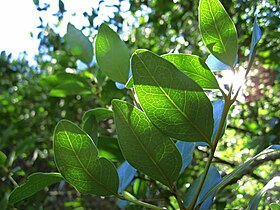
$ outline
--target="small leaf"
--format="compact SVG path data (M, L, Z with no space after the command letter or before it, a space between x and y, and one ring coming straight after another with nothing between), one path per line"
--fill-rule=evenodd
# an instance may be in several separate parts
M201 141L211 143L211 137L213 130L213 111L211 103L201 87L186 75L177 69L173 64L166 60L149 51L137 50L132 57L132 69L135 91L142 107L145 112L154 125L167 135L173 138L183 141L196 142Z
M147 189L149 188L148 184L145 180L141 179L136 179L133 185L133 193L138 197L145 197L146 193L147 193Z
M121 151L119 146L118 141L116 138L103 137L99 137L98 140L97 147L99 152L99 156L102 157L106 158L112 161L123 162L124 160L124 158Z
M111 110L104 108L103 108L97 107L99 108L92 109L85 112L82 118L83 123L84 122L91 116L95 116L95 117L98 122L102 120L108 119L109 118L113 118L113 112Z
M202 189L200 193L197 201L195 206L197 206L200 202L202 197L208 192L210 188L214 186L221 180L221 176L218 171L214 166L210 166L207 176ZM184 200L184 203L188 204L189 203L192 201L194 194L202 177L202 173L192 184L187 193L187 195ZM213 192L210 197L207 198L202 204L199 209L201 210L205 210L210 209L211 205L212 205L213 199L215 192Z
M280 210L280 205L276 203L272 203L268 206L272 209L270 210Z
M120 181L118 192L119 193L123 192L125 189L130 183L133 179L136 173L136 169L131 166L126 160L125 162L120 165L118 169L118 173Z
M235 168L235 170L223 177L223 179L217 184L209 190L206 194L201 200L201 202L205 200L207 198L214 192L215 192L224 186L229 182L235 177L237 176L249 167L251 163L252 163L260 156L274 152L278 150L280 150L280 145L272 145L261 152L243 164Z
M212 54L211 54L207 57L206 62L207 66L213 71L226 70L230 70L231 68L231 67L223 63L219 60Z
M184 73L198 84L203 88L208 89L218 89L219 87L218 83L215 77L208 67L207 66L202 59L197 56L193 55L179 54L167 54L162 56L165 60L166 59L175 65L178 69Z
M65 36L65 38L67 45L69 45L71 53L79 59L85 63L89 65L91 62L93 58L93 48L92 44L86 36L79 30L75 28L75 26L70 23L68 23L67 28L67 32Z
M261 38L262 34L261 30L258 24L257 17L257 15L254 20L253 31L251 42L250 49L249 61L250 63L255 54L255 49L257 44Z
M183 173L183 172L190 163L193 158L193 152L196 144L191 142L183 142L179 141L175 143L177 144L176 145L180 153L181 153L182 159L183 164L181 169L180 174Z
M81 193L93 194L102 196L117 194L118 186L118 175L115 166L110 161L105 158L100 158L98 155L98 150L90 137L82 130L77 126L71 122L66 120L61 120L56 126L54 134L54 154L57 167L63 177Z
M146 174L152 178L159 181L168 187L172 187L173 182L177 180L182 164L182 160L180 154L175 145L170 139L158 131L148 119L144 113L132 105L120 100L114 100L112 101L114 116L120 147L125 158L132 166Z
M83 87L85 86L81 83L77 81L66 81L66 82L59 85L54 88L50 91L49 95L55 97L64 97L72 95L88 95L92 93L90 88L88 87Z
M200 0L199 9L199 25L202 37L205 44L211 53L222 62L232 67L233 67L236 57L238 48L237 43L237 34L235 26L224 8L221 3L217 0Z
M126 84L126 88L128 89L133 88L134 80L133 82L133 77L131 76Z
M4 166L6 162L7 158L7 156L5 155L6 154L1 151L0 152L0 166Z
M253 196L249 203L248 208L246 209L250 210L254 210L258 209L258 206L261 199L264 193L265 193L269 190L274 187L276 183L280 183L280 176L275 176L277 177L273 177L263 188L263 189Z
M95 49L96 59L99 66L102 71L112 80L116 82L125 83L127 82L129 73L130 65L130 57L129 52L124 42L119 38L118 34L114 31L107 25L103 23L99 28L95 43Z
M20 186L15 188L11 193L9 199L9 203L12 204L16 203L25 199L44 189L44 188L61 181L64 178L58 173L42 173L38 172L40 173L35 173L31 175L28 177L26 182Z

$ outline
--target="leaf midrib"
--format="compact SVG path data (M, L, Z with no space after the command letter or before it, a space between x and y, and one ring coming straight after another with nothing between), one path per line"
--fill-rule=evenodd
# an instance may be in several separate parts
M157 85L163 93L172 104L189 122L200 134L206 141L207 142L209 143L210 142L208 138L203 134L205 133L202 133L198 127L194 124L192 122L189 118L186 113L181 110L177 104L173 101L162 87L157 81L154 77L150 72L148 68L144 62L141 58L142 57L138 56L139 59L144 66L147 71L153 80ZM185 95L185 90L184 93Z
M85 172L98 184L109 192L113 194L117 194L114 192L113 192L109 189L102 183L93 176L92 175L87 169L84 165L79 158L79 157L76 152L76 151L73 146L72 141L71 143L70 138L67 132L66 131L65 127L64 126L62 122L61 124L64 130L65 134L67 137L67 139L73 151L76 158L82 167ZM98 155L96 159L100 158L98 157Z
M136 134L129 123L128 119L127 121L125 115L119 107L117 105L117 107L122 115L123 119L125 120L133 134L136 138L143 150L146 154L148 157L156 167L159 171L162 177L166 180L169 185L170 188L172 185L172 184L168 178L165 174L162 169L152 157L146 149L142 143L142 142Z
M212 17L215 27L216 30L219 37L220 42L223 48L224 52L226 55L227 59L229 58L228 51L227 53L226 48L225 46L222 38L220 34L220 32L217 25L216 20L211 7L210 3L211 2L207 0L208 7L210 11L210 13Z

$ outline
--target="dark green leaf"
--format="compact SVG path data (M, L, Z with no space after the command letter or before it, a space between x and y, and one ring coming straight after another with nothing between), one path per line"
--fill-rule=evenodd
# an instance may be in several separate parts
M112 111L105 108L94 108L96 109L87 110L89 111L85 112L82 118L83 122L84 122L91 116L95 116L96 120L99 121L109 118L113 118L113 113Z
M238 48L237 43L237 34L235 26L224 8L221 3L217 0L200 0L199 9L199 25L202 37L205 44L211 53L217 58L224 63L232 67L233 67L236 57Z
M219 183L209 190L206 194L201 200L201 202L205 200L208 197L214 192L215 192L232 180L234 177L238 176L238 174L242 173L242 171L246 170L250 165L252 163L260 156L263 155L280 150L280 145L272 145L255 156L241 165L235 168L235 170L223 177L223 178Z
M112 161L124 162L124 158L122 154L119 146L118 141L116 138L103 137L99 137L98 140L97 147L99 152L99 156L106 158Z
M203 141L211 144L211 137L213 130L213 111L211 103L201 87L186 75L180 71L170 62L148 51L140 50L135 52L132 58L132 70L135 90L141 105L150 120L163 132L173 138L183 141L187 141L194 142Z
M110 28L110 27L103 23L99 28L95 43L95 49L96 59L99 66L102 71L112 80L116 82L125 83L127 82L128 78L130 62L130 57L129 52L125 44L119 37L117 33Z
M112 104L113 106L114 115L120 147L125 158L132 166L164 184L170 187L172 186L174 181L177 180L182 164L182 160L180 154L175 145L169 138L165 136L156 129L143 112L132 105L120 100L113 100Z
M70 48L71 53L79 59L85 63L89 65L91 62L93 58L93 48L92 44L89 40L81 31L77 29L70 23L68 23L67 28L67 32L65 36L65 39L67 44Z
M218 89L219 87L218 83L214 75L207 66L202 59L197 56L193 55L179 54L168 54L161 56L166 59L175 65L178 69L184 73L198 84L203 88L208 89Z
M56 126L54 134L54 155L57 166L60 172L67 182L73 185L79 192L83 193L99 195L110 195L117 194L118 186L118 175L115 166L108 160L104 158L99 158L97 149L91 138L82 130L77 126L71 122L66 120L62 120Z
M280 183L280 176L277 176L273 178L263 187L263 189L259 191L259 192L254 195L250 201L247 209L250 210L257 210L258 208L259 203L264 193L265 193L269 190L274 187L276 183Z
M6 154L1 151L0 152L0 166L1 166L5 165L7 158L7 156L5 155Z
M11 204L16 203L29 197L30 197L39 191L44 189L46 187L61 181L64 178L58 173L34 173L28 177L26 183L14 189L11 193L9 199L9 203Z
M257 44L261 38L262 34L261 29L259 27L257 19L257 15L254 20L253 31L251 42L250 49L249 62L251 62L252 58L253 58L255 53L255 49Z

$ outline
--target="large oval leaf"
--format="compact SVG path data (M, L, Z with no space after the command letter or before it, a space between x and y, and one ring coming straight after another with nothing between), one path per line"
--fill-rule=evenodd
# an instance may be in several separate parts
M119 143L122 151L125 158L132 166L148 175L148 176L159 181L165 185L172 187L173 182L178 178L182 164L182 160L180 154L175 145L171 140L156 129L143 112L132 105L120 100L114 100L112 102Z
M69 23L68 22L67 28L67 32L65 36L65 41L66 39L67 44L70 48L72 54L85 63L89 65L91 62L93 58L93 48L92 44L86 36L79 30L75 28L76 27Z
M203 88L208 89L218 89L219 87L218 83L214 75L207 66L202 59L197 56L193 55L179 54L167 54L162 56L162 57L166 59L175 65L177 68L188 76Z
M119 183L117 171L114 165L108 160L104 158L99 158L97 149L91 138L82 130L77 126L71 122L66 120L62 120L56 126L54 134L54 151L55 161L58 169L66 181L73 185L80 193L88 193L98 195L112 195L117 193Z
M211 136L213 129L213 110L211 103L201 87L186 75L180 71L170 62L148 51L140 50L135 52L132 58L132 69L135 89L141 105L150 120L163 132L173 138L183 141L197 142L201 141L208 142L211 146Z
M237 48L238 50L237 41L237 34L235 26L219 0L200 0L199 11L199 25L202 37L205 44L211 53L221 61L226 64L232 67L234 65L237 54Z
M130 57L129 52L124 42L119 38L118 34L105 24L101 24L100 28L99 28L95 43L95 49L96 59L99 66L102 71L113 81L122 83L126 83L128 79L130 62Z
M46 187L61 181L64 178L58 173L42 173L38 172L40 173L35 173L31 175L28 177L26 182L20 186L15 188L11 193L9 197L9 203L12 204L16 203L29 197L42 190Z

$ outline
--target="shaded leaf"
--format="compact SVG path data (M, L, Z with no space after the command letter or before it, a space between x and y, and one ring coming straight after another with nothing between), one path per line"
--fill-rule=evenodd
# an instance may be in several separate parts
M120 181L118 192L120 193L124 191L125 189L130 183L133 179L136 173L136 169L131 166L126 160L125 162L120 165L118 169L118 173Z
M236 57L238 48L237 43L237 34L235 26L224 8L221 3L217 0L200 0L199 9L199 25L202 37L205 44L211 53L222 62L232 67L233 67Z
M221 179L221 177L218 171L214 166L210 166L207 176L202 189L200 193L197 201L195 205L196 207L200 202L202 197L208 192L210 188L217 184ZM198 186L202 177L202 173L192 184L190 188L188 189L187 194L187 195L184 200L184 203L189 204L192 200L195 197L193 197ZM201 210L205 210L210 209L211 205L212 205L213 199L215 192L212 192L212 193L202 204L199 209Z
M196 145L195 143L189 142L183 142L179 141L175 143L178 149L181 154L182 158L182 162L183 164L181 169L180 174L183 173L183 172L190 163L193 157L193 152Z
M120 100L114 100L112 101L114 116L120 147L125 158L132 166L146 174L152 178L157 180L169 187L172 187L173 182L177 180L182 164L181 156L174 143L169 138L165 136L156 129L143 112L132 105Z
M110 110L105 108L97 107L99 108L91 109L85 112L82 118L83 123L84 122L91 116L95 116L96 120L99 121L104 120L109 118L113 118L113 112Z
M261 30L258 24L257 17L257 15L254 20L253 30L253 34L252 35L250 47L249 61L250 63L255 54L255 49L257 44L261 38L262 34Z
M171 137L183 141L188 141L192 142L203 141L211 144L211 136L213 129L213 112L211 103L201 87L186 75L177 69L173 64L149 51L137 50L132 57L132 68L135 90L141 105L148 117L162 132Z
M61 181L64 178L58 173L42 173L38 172L40 173L35 173L31 175L28 177L26 182L12 191L9 198L9 203L12 204L16 203L25 199L44 189L44 188Z
M75 26L70 23L68 23L67 28L67 32L65 36L65 39L67 44L70 48L71 53L79 59L85 63L89 65L91 62L93 58L93 48L92 44L86 36L79 30L75 28Z
M81 83L77 81L67 81L69 82L62 83L62 84L57 86L50 91L49 95L55 97L65 97L71 95L87 95L92 93L90 88L86 87Z
M252 197L250 201L247 209L250 210L257 210L258 208L259 203L262 198L263 194L267 192L269 190L274 187L276 183L280 183L280 176L275 176L277 177L274 177L264 186L262 190L261 190Z
M193 55L179 54L167 54L162 56L162 57L166 59L175 65L178 69L184 73L193 80L199 85L203 88L208 89L218 89L219 87L218 83L214 75L207 66L202 59L197 56Z
M54 134L54 151L55 161L58 169L67 182L73 185L79 192L83 193L99 195L110 195L117 194L118 184L118 175L115 166L108 160L104 158L100 158L98 155L98 150L90 137L82 130L77 126L71 122L66 120L61 120L56 126Z
M6 154L1 151L0 152L0 166L1 166L5 165L7 158L7 156L5 155Z
M107 25L103 23L100 25L96 39L95 44L95 49L96 59L99 66L102 71L112 80L116 82L127 83L130 66L130 57L129 52L124 42L119 38L118 34L114 31Z
M261 152L243 164L235 168L235 170L223 177L223 179L206 193L206 194L201 200L201 202L208 198L213 192L215 192L232 180L233 178L237 176L249 167L251 163L252 163L260 156L274 152L278 150L280 150L280 145L272 145Z
M122 154L119 146L118 141L116 138L103 137L99 137L98 140L97 147L99 152L99 156L102 157L104 157L112 161L124 162L124 158Z

